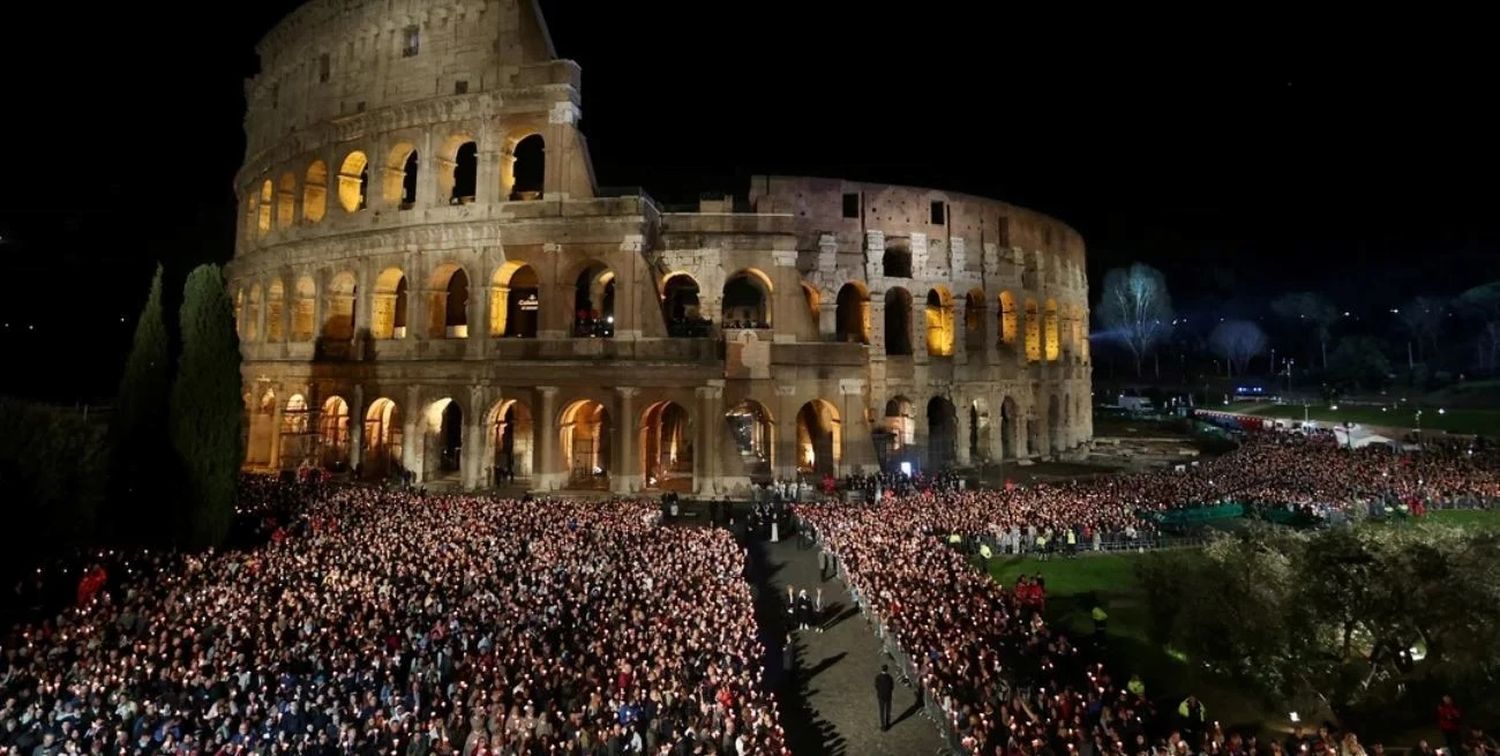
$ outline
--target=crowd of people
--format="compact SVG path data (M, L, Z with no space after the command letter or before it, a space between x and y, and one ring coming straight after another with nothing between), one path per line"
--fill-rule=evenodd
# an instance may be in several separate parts
M290 515L278 503L286 484L265 483L248 487L242 513L272 529L263 547L157 557L137 568L150 579L119 579L50 620L15 626L0 645L0 750L25 754L85 753L560 754L784 754L777 703L761 682L762 651L744 573L745 555L726 530L661 527L655 506L628 501L521 501L353 487L297 491L304 506Z

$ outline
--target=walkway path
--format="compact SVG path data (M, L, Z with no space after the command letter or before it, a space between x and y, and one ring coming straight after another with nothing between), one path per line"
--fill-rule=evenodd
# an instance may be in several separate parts
M779 674L782 668L782 649L790 619L786 609L788 583L814 596L817 587L822 586L826 630L820 634L814 629L797 632L795 688L783 689L783 723L795 756L889 754L925 756L936 753L943 744L936 724L925 717L912 689L901 686L895 665L883 654L880 643L839 580L820 581L817 548L800 549L794 536L778 543L752 541L750 578L757 591L757 612L768 648L768 669ZM880 732L874 682L882 663L889 663L898 683L892 704L893 727L889 732Z

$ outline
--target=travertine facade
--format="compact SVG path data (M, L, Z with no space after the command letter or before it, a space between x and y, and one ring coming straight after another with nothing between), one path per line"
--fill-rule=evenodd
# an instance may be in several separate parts
M906 461L927 469L1034 458L1074 447L1091 437L1084 241L1063 223L1006 203L934 190L808 178L756 177L746 197L706 200L687 210L664 207L642 192L601 192L580 130L579 67L556 56L532 0L314 0L281 23L261 44L262 73L248 84L248 153L237 180L243 219L229 276L242 340L250 467L356 466L368 477L408 468L419 478L488 487L509 472L531 488L673 489L732 494L760 476L865 470Z

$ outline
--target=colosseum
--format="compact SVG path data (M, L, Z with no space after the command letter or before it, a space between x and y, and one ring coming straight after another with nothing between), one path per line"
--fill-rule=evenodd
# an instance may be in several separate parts
M262 72L247 83L246 158L236 180L242 218L228 275L242 345L248 469L320 465L373 478L407 470L418 481L468 488L510 485L538 490L681 491L703 496L736 495L756 480L896 468L993 470L1073 449L1091 437L1087 286L1082 237L1060 221L1002 202L944 191L820 178L756 176L744 195L706 197L690 208L665 205L639 189L612 190L597 186L581 123L580 67L557 56L535 0L313 0L280 22L258 46Z

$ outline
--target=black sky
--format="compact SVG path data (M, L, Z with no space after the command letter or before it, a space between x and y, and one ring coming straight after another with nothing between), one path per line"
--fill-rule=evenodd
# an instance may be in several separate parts
M1369 14L1314 17L1297 8L1260 5L1226 14L1100 15L1083 7L1045 15L1000 2L814 3L595 2L542 0L558 52L584 67L584 121L601 185L640 185L662 200L691 200L701 191L744 191L753 172L802 173L938 187L997 197L1055 214L1085 234L1094 281L1107 267L1139 259L1163 268L1181 308L1244 307L1282 290L1319 287L1346 307L1377 311L1420 293L1450 293L1500 274L1500 118L1494 113L1500 65L1481 18L1380 18ZM242 80L256 70L253 45L295 2L114 4L92 7L58 3L8 27L22 32L0 51L0 128L9 151L0 178L0 248L11 276L0 302L0 344L45 356L39 377L6 370L0 388L67 399L108 394L154 259L164 259L178 274L197 261L225 261L233 249L232 175L243 157Z

